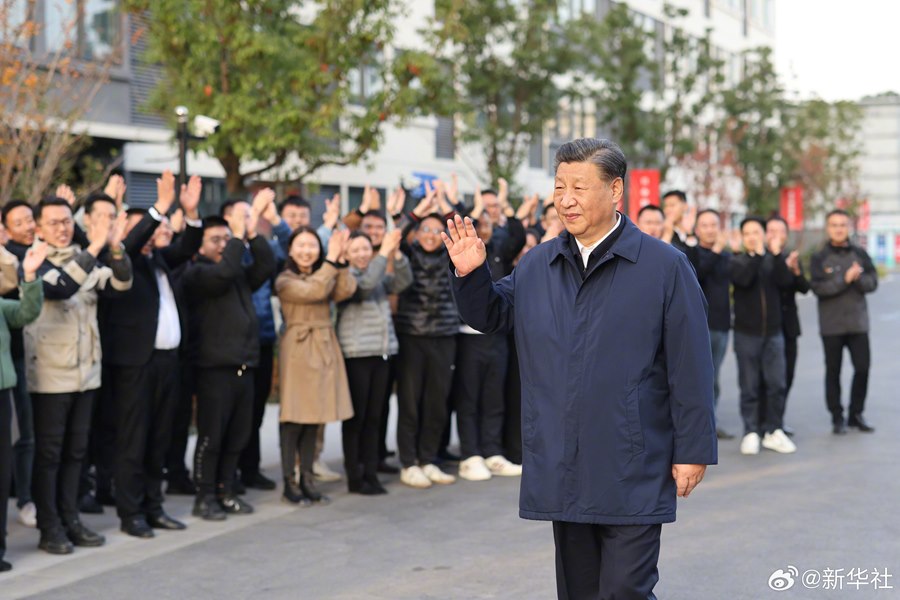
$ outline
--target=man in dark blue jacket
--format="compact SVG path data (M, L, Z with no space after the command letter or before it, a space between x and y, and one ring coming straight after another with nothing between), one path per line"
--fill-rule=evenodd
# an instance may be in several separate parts
M705 298L685 254L642 233L615 208L622 198L627 161L618 146L608 140L582 139L564 144L557 152L554 203L567 232L529 251L509 277L492 284L489 269L484 265L486 253L470 222L456 218L443 238L456 271L450 274L461 317L481 332L514 332L522 375L523 439L524 443L520 517L553 521L557 560L557 586L559 598L654 598L662 523L675 521L676 496L687 496L701 480L707 465L717 463L713 397L713 373Z

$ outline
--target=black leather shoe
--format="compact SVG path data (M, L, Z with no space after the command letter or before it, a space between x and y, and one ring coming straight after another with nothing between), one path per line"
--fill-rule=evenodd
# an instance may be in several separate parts
M105 537L85 527L79 520L76 520L65 527L68 538L75 546L86 547L98 547L105 544Z
M219 506L228 514L250 514L254 512L254 508L252 506L241 499L235 494L228 494L218 498Z
M0 560L0 572L6 572L12 570L12 564L4 560Z
M387 474L391 474L395 475L400 473L400 469L383 461L378 464L377 469L377 473Z
M874 427L873 427L867 423L861 414L860 414L850 416L848 423L849 427L857 428L862 432L870 433L875 431Z
M722 440L731 440L735 438L734 434L732 434L722 429L717 428L716 431L717 439Z
M79 500L79 512L87 514L103 514L103 506L100 504L92 493L85 493Z
M232 483L232 489L235 495L245 495L247 490L243 482L236 476Z
M155 535L152 529L146 520L142 516L138 516L122 520L120 528L122 532L134 537L141 538L153 538Z
M847 427L843 421L833 423L833 433L837 435L843 435L847 433Z
M38 548L51 554L62 555L73 553L74 547L72 543L61 528L41 532Z
M204 496L198 496L195 501L192 514L205 520L214 521L221 521L226 519L226 514L213 495L209 494Z
M247 475L241 474L241 481L247 489L248 488L269 491L276 489L276 482L266 477L260 472L258 472Z
M148 515L146 521L149 525L151 527L155 529L178 530L182 530L186 529L186 525L164 513L157 515Z
M183 495L194 496L197 492L196 487L191 479L185 474L174 477L168 480L166 490L166 494L171 495Z

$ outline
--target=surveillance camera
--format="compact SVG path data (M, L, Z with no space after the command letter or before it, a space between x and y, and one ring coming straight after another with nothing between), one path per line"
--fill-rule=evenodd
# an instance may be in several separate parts
M194 130L194 134L199 137L208 137L216 133L220 126L220 121L204 115L199 115L194 118L193 124Z

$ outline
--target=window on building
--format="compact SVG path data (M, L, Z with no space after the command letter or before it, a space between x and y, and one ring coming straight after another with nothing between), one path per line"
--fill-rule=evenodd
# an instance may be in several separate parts
M44 36L46 49L51 53L61 50L70 51L78 58L97 61L111 59L120 60L122 24L122 15L118 0L44 0Z
M435 158L444 159L455 159L455 123L453 117L438 117L435 133Z
M576 20L584 14L595 14L596 6L596 0L560 0L558 4L557 13L558 23L565 23L571 20Z
M351 101L356 104L362 104L377 93L381 91L383 87L383 83L381 71L381 57L377 55L373 54L364 58L360 65L351 70L348 74L348 81L351 92Z

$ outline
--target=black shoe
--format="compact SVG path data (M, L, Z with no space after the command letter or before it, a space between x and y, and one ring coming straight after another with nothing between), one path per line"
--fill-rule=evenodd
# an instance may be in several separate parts
M833 423L833 433L837 435L843 435L847 433L847 427L842 419L841 421Z
M235 477L232 483L232 490L235 495L245 495L247 490L243 482L237 477Z
M186 473L168 480L166 490L166 494L171 495L183 495L194 496L197 492L196 487Z
M315 478L313 473L310 471L301 473L299 485L300 489L304 496L312 502L322 504L329 504L331 501L329 497L319 492L315 485Z
M74 547L72 543L68 538L62 528L55 529L41 532L38 548L51 554L62 555L73 553Z
M364 473L363 477L364 483L368 485L373 490L373 495L382 495L388 493L381 483L378 479L376 473L372 472Z
M103 506L116 506L115 498L112 492L108 490L97 490L94 497L99 504Z
M143 516L137 516L127 519L123 519L121 523L120 530L125 533L134 537L148 539L156 536L147 521Z
M69 539L75 546L86 547L98 547L105 544L105 537L92 531L83 525L78 519L65 526L66 533Z
M176 530L182 530L186 529L186 525L164 513L161 513L157 515L148 515L146 521L149 526L155 529Z
M397 456L396 455L396 451L392 450L390 450L385 453L385 458Z
M4 560L0 559L0 572L6 572L12 570L12 564Z
M452 453L448 450L444 449L437 453L437 460L433 462L436 464L451 463L457 463L461 461L461 456Z
M291 504L300 505L306 507L311 506L312 502L302 494L296 482L291 478L284 478L284 488L282 498L283 501Z
M383 461L378 464L377 469L378 473L395 475L400 473L400 469Z
M209 521L221 521L226 519L226 515L213 494L207 494L196 498L192 513L193 515Z
M218 497L219 504L224 511L229 514L250 514L254 512L254 508L252 506L241 499L235 494L226 494L226 495Z
M734 434L732 434L722 429L717 428L716 431L717 439L724 440L731 440L735 438Z
M867 423L861 414L851 415L848 421L848 426L851 427L858 428L862 432L870 433L875 431L874 427L873 427Z
M103 514L103 507L97 500L92 493L89 492L83 495L79 500L79 512L87 514Z
M246 476L242 473L241 477L241 481L247 489L248 488L269 491L276 489L276 482L266 477L261 472L257 472Z
M792 437L795 435L795 431L793 428L786 425L782 425L782 430L787 436Z

